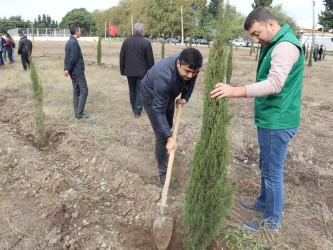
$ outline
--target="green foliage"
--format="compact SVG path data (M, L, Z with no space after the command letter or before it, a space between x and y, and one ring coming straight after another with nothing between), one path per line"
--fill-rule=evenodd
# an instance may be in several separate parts
M320 12L322 13L318 15L319 19L319 22L317 22L323 26L325 31L327 31L331 29L333 29L333 0L323 0L323 3L325 7L325 10Z
M193 38L193 36L191 34L189 41L189 47L192 48Z
M234 44L230 43L228 55L227 62L226 79L226 84L228 84L229 86L231 79L232 73L232 69L233 65L232 67L233 55L233 45Z
M101 65L102 49L101 42L101 38L100 36L98 40L97 51L97 64L100 65Z
M162 41L161 48L161 50L162 60L165 56L165 41Z
M209 94L217 82L224 82L226 74L226 61L229 48L227 45L227 39L230 35L230 7L228 4L219 15L219 19L220 27L217 27L218 34L214 43L211 49L205 74L205 84L204 107L203 120L200 137L197 142L195 149L190 180L186 192L185 198L183 222L184 230L184 244L187 249L202 249L207 247L211 243L214 238L220 234L220 227L231 208L235 188L228 188L227 164L228 164L231 145L228 134L228 126L232 116L229 112L228 99L212 99Z
M310 54L309 55L308 66L312 66L313 52L313 47L311 46Z
M35 110L35 114L34 119L35 117L36 133L38 138L41 143L43 144L47 142L47 139L45 129L45 118L46 118L45 114L43 110L43 89L38 75L37 70L33 61L31 61L30 64L30 76L32 91L32 97L34 104Z
M91 30L94 33L96 29L96 22L94 18L91 13L89 13L85 8L81 8L79 9L74 9L69 12L63 17L61 22L60 23L60 27L68 29L71 25L75 24L79 26L82 34L82 36L87 36Z
M309 56L309 47L307 44L306 48L305 61L307 61Z
M271 6L272 2L274 1L272 0L254 0L254 4L253 2L251 5L253 9L260 7L266 8Z
M48 15L43 14L42 17L39 14L36 21L36 17L34 20L34 28L58 28L58 22L51 19L52 18Z

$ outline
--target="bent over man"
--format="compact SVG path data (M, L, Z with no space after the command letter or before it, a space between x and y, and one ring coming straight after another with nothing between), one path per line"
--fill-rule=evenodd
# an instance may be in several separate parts
M303 77L304 61L304 56L301 45L287 23L281 27L272 13L263 8L255 8L248 16L243 26L253 38L254 42L262 44L257 72L256 83L251 84L239 87L233 87L223 83L218 83L215 88L211 93L211 98L250 97L255 97L255 124L257 127L258 141L260 146L260 154L259 165L261 172L261 187L260 194L255 203L240 203L242 208L249 210L263 213L263 217L257 220L244 222L243 226L247 229L254 231L260 231L266 226L275 231L280 228L284 196L283 173L284 164L286 157L288 144L297 131L300 121L301 97Z
M197 49L191 48L187 48L180 53L163 59L156 63L146 75L141 82L141 93L143 105L148 116L154 132L155 138L155 155L159 172L161 184L164 185L166 176L169 155L173 149L177 150L177 145L172 136L171 129L173 125L173 120L175 104L175 99L181 94L180 98L176 100L176 104L181 104L182 106L188 102L194 88L198 72L202 65L202 55Z

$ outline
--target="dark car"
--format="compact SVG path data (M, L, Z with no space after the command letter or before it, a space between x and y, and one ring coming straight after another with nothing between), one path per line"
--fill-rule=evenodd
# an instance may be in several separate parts
M166 41L168 43L176 43L174 44L178 43L178 39L174 38L167 38Z
M197 44L208 44L207 40L205 39L196 39L195 42Z

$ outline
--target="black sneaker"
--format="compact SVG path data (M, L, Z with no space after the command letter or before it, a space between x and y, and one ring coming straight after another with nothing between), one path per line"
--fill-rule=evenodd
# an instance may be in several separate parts
M257 213L263 213L263 211L262 211L256 207L255 203L249 203L243 202L245 203L240 203L240 207L246 210Z
M277 232L279 231L279 227L275 228L269 223L265 220L259 219L260 220L248 221L244 222L243 227L248 230L255 232L258 232L267 230L267 229L273 232Z
M87 118L86 119L90 117L90 116L84 113L83 112L82 116L76 116L77 119Z

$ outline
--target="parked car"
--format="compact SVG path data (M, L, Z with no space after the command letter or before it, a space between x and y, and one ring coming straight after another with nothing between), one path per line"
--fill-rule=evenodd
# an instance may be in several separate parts
M241 39L234 39L232 42L233 45L236 46L241 47L245 47L247 43L245 40Z
M168 43L176 43L174 44L178 43L178 39L174 38L167 38L166 41Z
M186 37L188 38L184 39L184 42L189 43L190 41L190 37ZM195 39L193 37L192 39L192 43L195 43Z
M208 44L207 40L205 39L196 39L195 42L197 44Z

